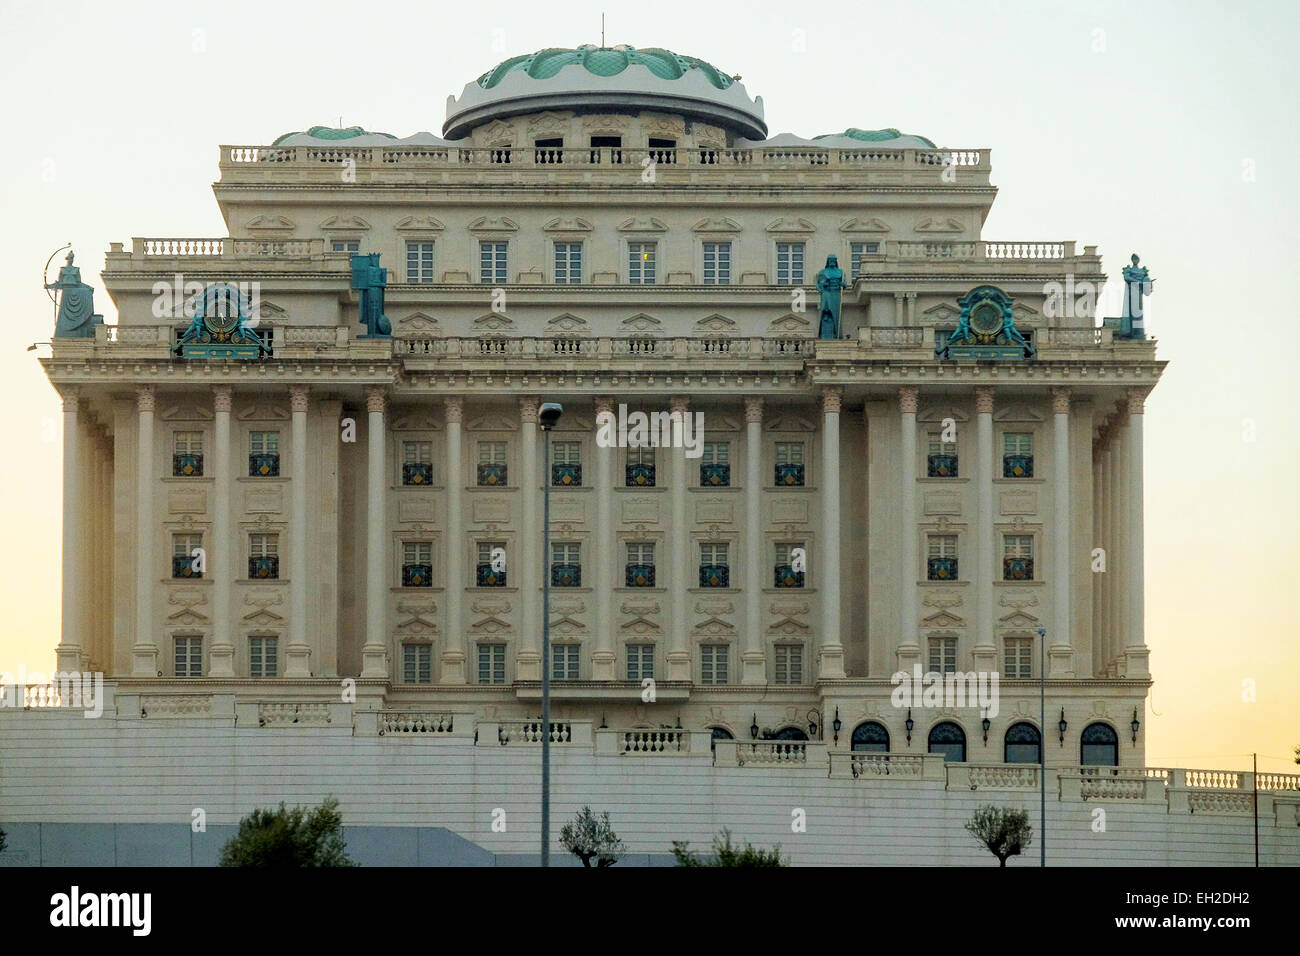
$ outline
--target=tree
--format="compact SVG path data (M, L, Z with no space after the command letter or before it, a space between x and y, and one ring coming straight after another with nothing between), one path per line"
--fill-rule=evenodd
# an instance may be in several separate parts
M689 849L689 841L673 841L673 853L678 866L689 867L778 867L787 866L789 862L782 858L779 845L770 851L764 850L746 842L743 849L733 845L730 830L725 828L713 839L713 856L701 858Z
M618 862L626 852L625 846L611 827L609 813L605 811L598 819L589 806L583 806L574 819L563 826L560 835L561 845L568 851L581 859L584 867L591 867L593 858L597 867L608 867Z
M331 795L318 807L311 808L298 806L288 810L282 801L278 810L255 809L250 815L241 819L238 833L223 848L219 865L225 867L343 867L356 865L347 856L341 829L341 814L338 809L338 800Z
M1019 854L1032 843L1032 832L1027 811L989 805L984 805L977 809L964 828L988 848L999 860L1000 866L1005 867L1007 858Z

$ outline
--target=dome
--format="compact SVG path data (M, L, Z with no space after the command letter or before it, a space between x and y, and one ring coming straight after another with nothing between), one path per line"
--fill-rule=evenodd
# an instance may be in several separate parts
M479 125L509 116L551 110L594 109L603 110L646 109L670 112L720 125L741 137L766 137L761 98L750 98L739 81L700 59L657 48L638 49L630 46L601 47L585 45L570 49L553 48L507 59L466 86L459 99L450 96L443 133L450 138L461 138Z
M902 134L896 127L878 130L866 130L855 128L849 128L839 134L824 134L814 137L814 141L827 141L824 145L840 147L845 146L852 147L857 142L879 143L900 148L937 148L934 142L925 137L911 134Z
M378 145L383 141L397 139L389 133L372 132L356 126L344 128L338 128L319 126L313 126L304 132L293 132L284 134L277 138L272 145L293 145L312 144L324 141L364 140L351 145Z

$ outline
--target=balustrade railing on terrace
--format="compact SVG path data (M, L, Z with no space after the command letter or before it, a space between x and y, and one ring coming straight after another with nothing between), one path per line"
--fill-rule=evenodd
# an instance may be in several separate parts
M502 745L517 744L541 744L543 737L543 723L539 720L505 720L498 723L498 739ZM572 742L572 728L570 723L562 721L550 721L550 742L554 744Z
M689 735L685 730L641 730L623 731L622 736L622 753L654 754L663 753L679 753L689 750Z

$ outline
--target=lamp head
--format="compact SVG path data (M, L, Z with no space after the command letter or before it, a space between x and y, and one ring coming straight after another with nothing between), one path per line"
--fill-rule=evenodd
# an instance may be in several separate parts
M562 405L558 403L549 402L541 404L538 414L540 427L545 431L549 431L555 427L563 413Z

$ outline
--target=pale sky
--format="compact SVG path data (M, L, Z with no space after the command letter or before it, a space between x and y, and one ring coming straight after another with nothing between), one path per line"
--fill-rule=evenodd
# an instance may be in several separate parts
M1096 243L1113 278L1136 250L1156 281L1147 323L1170 367L1146 405L1146 614L1155 686L1146 717L1150 766L1245 769L1256 750L1263 770L1297 772L1291 749L1300 742L1300 634L1290 600L1300 566L1293 481L1300 471L1296 440L1296 308L1283 286L1296 279L1300 251L1298 5L1289 3L1126 2L728 3L405 3L131 2L117 4L0 0L0 87L6 91L5 148L0 151L0 291L6 315L0 330L0 447L4 447L0 517L8 546L0 551L0 670L53 669L59 622L61 448L57 397L27 345L49 339L54 321L39 275L48 253L70 240L105 317L116 316L98 275L109 243L137 236L220 237L226 232L209 187L217 177L218 144L266 144L283 132L339 123L396 134L441 130L447 97L509 55L600 40L600 10L607 9L607 43L666 47L742 75L749 94L762 96L770 131L806 135L893 126L948 147L989 148L999 195L983 233L988 240ZM1246 679L1257 682L1257 701L1242 701Z

